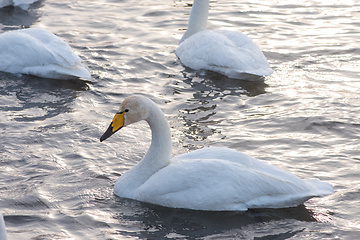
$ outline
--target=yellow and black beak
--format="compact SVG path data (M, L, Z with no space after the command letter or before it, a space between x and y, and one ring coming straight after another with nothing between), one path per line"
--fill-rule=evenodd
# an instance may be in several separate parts
M104 134L101 136L100 141L101 142L108 138L123 127L125 119L124 120L125 111L120 112L116 113L110 125Z

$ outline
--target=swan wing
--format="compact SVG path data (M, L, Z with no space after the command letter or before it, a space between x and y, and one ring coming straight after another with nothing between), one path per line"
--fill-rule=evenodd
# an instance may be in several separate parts
M146 182L133 192L133 198L138 200L175 208L186 208L200 210L238 210L243 211L249 208L268 208L289 207L298 205L314 196L326 195L332 193L332 188L330 184L324 183L317 180L304 180L297 177L296 176L277 167L255 159L236 151L225 148L206 148L176 157L170 164L156 173L151 177ZM207 157L211 155L211 159Z
M244 73L262 76L270 75L273 71L269 66L265 56L255 43L248 37L240 32L221 30L216 31L204 30L193 35L180 44L176 51L176 54L184 65L196 70L204 69L219 72L231 78L241 78Z
M81 77L85 79L90 79L91 77L89 70L86 66L81 63L81 59L74 53L68 44L47 30L38 28L34 28L32 29L27 29L7 32L0 35L0 70L13 73L19 73L36 75L38 76L52 78L62 78Z

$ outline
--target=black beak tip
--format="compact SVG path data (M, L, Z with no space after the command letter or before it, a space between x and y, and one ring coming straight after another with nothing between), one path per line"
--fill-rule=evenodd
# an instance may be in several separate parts
M100 138L100 142L102 142L108 138L114 133L113 130L111 123L110 125L106 131Z
M100 138L100 142L102 142L107 139L107 136L106 138L103 134Z
M114 132L113 129L112 124L110 124L110 125L106 131L100 138L100 142L102 142L111 136L115 133L122 128L122 126L116 130Z

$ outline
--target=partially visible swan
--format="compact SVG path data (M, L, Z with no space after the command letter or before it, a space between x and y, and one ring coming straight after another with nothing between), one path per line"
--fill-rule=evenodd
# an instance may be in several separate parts
M225 211L244 211L250 208L281 208L297 206L312 197L328 195L334 192L330 184L314 179L302 179L277 167L258 160L247 155L224 147L209 147L183 154L171 159L172 146L171 133L168 123L159 107L152 101L146 97L134 95L129 97L124 100L106 132L101 137L99 141L103 141L122 128L138 121L145 120L150 126L152 133L152 142L146 154L138 164L123 174L116 182L113 192L118 196L174 208L182 208L198 210ZM119 149L127 147L120 145Z
M3 216L0 212L0 240L7 240L7 234L4 220Z
M186 66L195 70L209 70L218 72L231 78L240 79L245 79L248 74L260 76L266 76L272 74L273 70L269 66L267 59L257 45L247 36L238 31L218 30L215 31L207 30L206 31L209 7L209 0L194 0L190 15L188 26L187 30L181 39L176 54L182 63ZM246 79L251 80L251 78Z
M22 8L23 10L27 10L31 4L39 0L0 0L0 8L10 6L18 6Z
M92 78L89 70L81 61L80 57L75 54L67 43L62 40L46 29L36 28L31 28L29 29L24 29L7 32L0 34L0 71L13 73L17 73L34 75L46 78L62 79L83 78L89 80Z

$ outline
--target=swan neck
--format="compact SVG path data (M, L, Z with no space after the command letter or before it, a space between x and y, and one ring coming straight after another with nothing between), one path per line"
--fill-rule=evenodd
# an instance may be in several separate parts
M185 33L181 39L179 44L181 43L192 35L196 33L207 29L207 22L209 10L209 0L194 0L192 8L190 14L187 31Z
M147 102L149 103L146 107L150 108L150 115L144 120L148 122L151 129L152 137L152 142L146 154L139 163L121 176L117 181L115 185L114 191L116 195L126 197L133 198L133 194L135 194L137 188L147 181L151 176L169 164L171 158L172 148L171 130L167 121L163 113L157 105L152 102Z
M146 166L147 170L151 175L167 165L170 162L172 150L172 146L171 131L168 123L162 111L158 107L154 105L150 115L146 121L147 121L151 129L152 137L151 144L146 154L142 160L141 160L140 164Z

